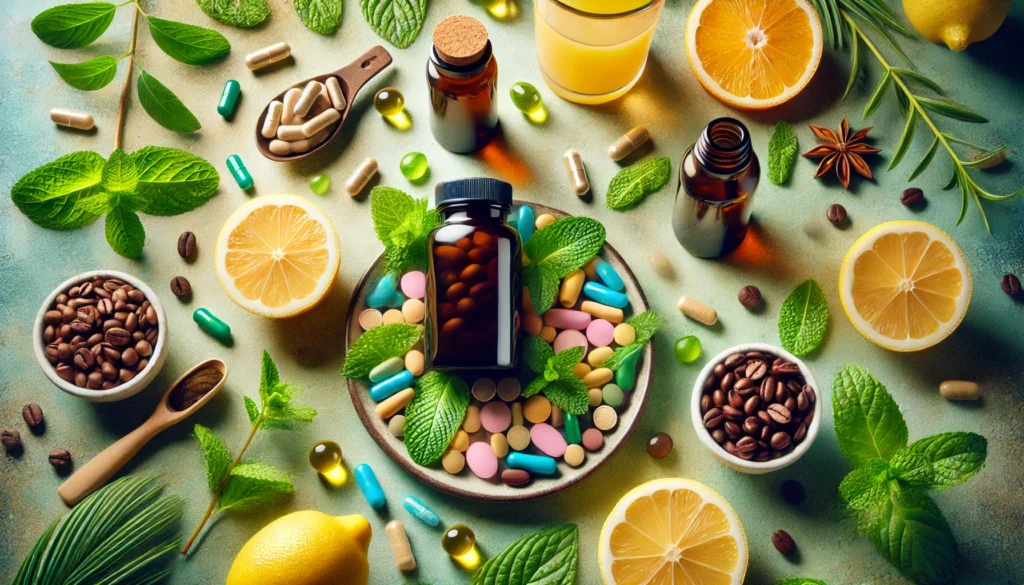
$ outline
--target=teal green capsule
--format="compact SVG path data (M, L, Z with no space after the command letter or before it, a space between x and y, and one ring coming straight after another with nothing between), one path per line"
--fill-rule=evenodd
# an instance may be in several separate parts
M218 113L223 117L227 118L233 115L236 109L240 94L240 85L237 80L229 79L224 86L217 109Z
M226 163L229 171L238 185L243 190L247 190L252 188L254 183L251 175L245 166L240 156L236 154L232 154L227 159Z
M193 314L193 319L203 331L220 341L224 343L230 343L232 339L231 331L229 326L211 313L207 308L199 307Z
M563 422L565 433L565 439L570 444L580 444L582 441L582 434L578 416L566 412L563 417Z
M543 102L540 94L536 87L529 83L525 82L517 82L510 87L510 96L516 108L528 115L533 113L543 107Z
M423 177L428 169L428 162L426 157L423 153L417 152L411 152L404 156L400 162L400 170L403 175L411 181L416 181Z
M329 177L324 174L320 174L311 179L309 185L310 188L313 193L321 196L325 194L330 187L331 182Z
M642 352L636 351L625 358L624 358L620 366L615 373L615 384L623 391L630 391L634 389L636 377L636 367Z

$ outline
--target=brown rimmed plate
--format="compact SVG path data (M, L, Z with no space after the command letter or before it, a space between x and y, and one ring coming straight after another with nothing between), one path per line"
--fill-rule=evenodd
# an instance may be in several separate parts
M624 409L620 410L618 424L611 432L605 433L605 444L599 451L587 453L586 461L578 468L572 468L559 460L560 475L552 477L537 477L525 487L511 487L501 483L500 479L486 480L479 478L467 468L457 475L448 474L439 464L427 467L412 462L402 441L390 433L387 423L375 414L375 405L363 380L348 379L350 396L358 416L369 433L384 452L403 469L423 483L441 492L469 500L497 502L509 502L530 500L562 491L588 478L618 451L633 431L646 405L652 385L654 351L653 340L644 349L637 373L638 377L634 390L628 393L628 399ZM384 257L381 253L364 274L354 291L349 309L346 337L346 351L362 332L357 317L366 307L364 300L370 289L384 273ZM611 245L606 242L601 255L624 280L633 315L650 309L649 304L635 276L623 259ZM539 204L530 203L537 215L548 213L560 218L569 216L565 212ZM584 428L589 426L590 414L583 416ZM516 201L516 208L524 202ZM496 375L496 380L504 376Z

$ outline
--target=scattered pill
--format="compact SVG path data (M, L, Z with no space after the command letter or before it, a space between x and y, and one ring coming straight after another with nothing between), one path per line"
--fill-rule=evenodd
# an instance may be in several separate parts
M319 96L323 92L324 88L323 84L315 80L310 80L304 87L299 98L294 105L293 111L295 116L303 117L307 115Z
M283 60L290 56L291 49L289 44L285 42L278 42L248 54L245 59L245 63L248 69L253 70L257 70Z
M497 458L503 458L509 453L509 444L504 434L500 433L491 434L490 441L491 448Z
M403 415L399 414L391 418L388 423L389 431L397 438L401 439L404 435L404 426L407 418Z
M512 426L523 426L525 421L523 414L523 406L522 402L517 401L512 403L510 407L511 411L512 421Z
M583 267L584 271L588 280L594 281L599 280L599 277L596 270L596 265L602 260L597 256L593 256Z
M677 361L684 364L691 363L700 357L702 350L702 345L699 339L695 336L685 336L676 341L674 348L674 353Z
M387 398L376 405L375 410L378 417L383 420L387 420L394 416L408 405L415 396L415 392L413 388L406 388Z
M354 476L357 484L371 508L378 509L382 507L386 504L386 497L376 476L369 464L363 463L356 466L354 472Z
M600 279L606 287L614 291L621 293L625 292L625 283L611 265L607 262L600 258L596 258L594 263L595 271Z
M516 451L521 451L527 448L530 444L531 439L529 430L523 426L514 426L508 430L506 437L510 448Z
M660 252L652 252L648 259L651 266L659 276L667 280L673 280L675 277L675 270L671 262L667 256Z
M498 459L488 442L477 442L470 445L466 453L466 458L467 464L472 472L482 479L490 479L496 476L498 471Z
M591 371L592 371L592 367L588 364L582 361L575 365L573 369L573 373L578 377L582 378Z
M564 422L564 412L562 408L555 404L552 404L552 410L550 418L550 423L552 427L558 428L562 427Z
M276 155L283 156L290 154L292 152L290 143L282 140L274 139L268 145L270 152Z
M641 125L635 127L615 141L609 148L608 155L614 161L619 161L631 154L650 139L650 134L645 126Z
M282 141L289 142L296 142L306 138L302 130L302 125L291 124L289 125L279 125L277 132L277 138ZM291 147L289 144L289 150Z
M539 450L546 455L556 458L562 457L565 452L567 444L559 431L549 424L545 423L539 423L533 425L530 429L531 442Z
M586 280L586 275L582 269L577 269L568 275L562 282L559 293L559 301L562 306L568 309L573 307L576 303Z
M236 109L240 94L240 85L238 81L230 79L225 84L217 107L217 111L222 117L227 118L231 117L234 113Z
M275 138L279 127L284 109L284 105L281 101L273 100L269 106L261 130L261 134L264 138L271 139Z
M224 322L212 314L208 309L200 307L196 309L193 315L193 319L202 330L223 343L231 343L232 337L230 327Z
M648 440L646 447L648 454L655 459L661 459L667 456L671 451L673 447L673 440L671 436L662 432L657 433Z
M581 429L578 416L570 413L564 413L564 420L565 438L568 444L577 444L581 443L582 439Z
M540 230L557 221L557 219L554 215L545 213L538 216L535 221L535 229L539 231Z
M365 309L360 314L358 320L360 327L365 331L372 329L382 324L382 314L377 309Z
M398 373L373 384L370 389L370 396L375 402L379 402L400 391L411 386L414 380L412 373L407 370L403 370Z
M425 305L423 301L417 298L410 298L405 301L402 306L401 313L403 314L405 322L415 324L423 321L425 314Z
M531 335L535 335L539 336L543 330L543 320L535 314L530 312L524 312L523 317L523 327L526 332Z
M636 332L634 327L626 322L618 325L614 327L613 338L615 343L621 346L626 346L632 344L636 338Z
M622 360L618 368L615 372L615 383L624 391L633 391L636 381L636 368L642 352L636 351L627 355Z
M604 367L600 367L593 370L583 378L583 383L589 388L600 387L609 382L614 378L614 373L611 369Z
M602 404L603 400L602 390L599 388L592 388L588 390L588 399L590 407L595 408Z
M532 207L528 205L522 205L518 211L518 216L515 227L519 233L522 244L525 245L531 238L535 230L535 213Z
M591 322L586 331L586 336L591 345L598 348L609 346L614 339L615 326L603 319L596 319Z
M553 343L557 335L557 331L554 327L548 326L543 326L540 332L539 336L545 341L549 343Z
M471 434L477 432L481 427L481 411L480 407L472 403L467 409L462 424L462 429Z
M437 527L440 523L440 519L438 515L423 502L419 498L410 495L403 498L403 507L414 517L431 527Z
M623 321L624 315L622 309L608 306L603 304L588 300L581 303L580 307L580 311L588 314L594 317L604 319L614 324L618 324Z
M408 572L416 569L416 562L408 536L402 523L398 520L392 520L386 525L385 529L395 561L397 568L403 572Z
M413 349L406 353L404 360L406 370L410 371L415 376L419 376L423 374L425 367L425 355L419 350Z
M521 385L517 378L507 377L498 382L496 390L498 395L502 401L511 402L520 396L521 392Z
M394 357L384 361L370 370L369 377L370 382L378 382L394 375L400 372L404 369L404 362L402 358L398 357Z
M421 179L426 173L428 169L428 163L427 158L423 153L417 152L412 152L405 155L400 162L400 171L404 177L411 181L415 181Z
M340 446L334 441L320 441L313 446L310 451L308 457L311 466L321 475L328 475L334 473L342 464L342 451Z
M389 117L400 115L404 110L404 96L398 89L390 88L384 88L378 91L374 98L374 107L382 116Z
M457 524L448 528L442 538L442 547L445 552L453 557L460 557L471 552L475 546L475 534L469 527L463 524Z
M585 449L589 451L597 451L603 447L604 439L603 433L596 428L590 428L582 433L582 443Z
M585 354L589 346L586 335L578 331L572 329L568 329L558 333L553 342L554 351L558 353L567 349L578 346L583 348Z
M584 448L580 445L574 444L568 446L564 454L564 460L570 467L579 467L584 462L586 457Z
M498 401L493 401L485 404L480 411L480 423L483 428L489 432L494 433L501 433L508 429L512 421L511 409L506 403Z
M358 195L372 178L377 174L378 168L378 163L374 157L368 157L355 170L345 183L345 188L351 197Z
M614 408L619 408L625 403L625 396L623 391L617 384L610 383L603 386L602 391L602 399L604 403Z
M247 190L252 188L254 183L251 175L244 164L240 156L236 154L232 154L227 158L226 163L228 170L238 185L243 190Z
M282 101L283 105L282 114L280 124L287 125L293 124L295 120L295 115L294 111L295 105L301 96L302 90L298 88L290 88L285 94Z
M601 431L607 431L613 429L616 425L618 420L618 416L615 410L611 406L603 405L595 409L592 416L594 427Z
M382 323L385 325L399 323L405 323L405 318L401 310L395 309L390 309L383 313L382 319Z
M980 388L978 384L970 381L954 380L948 380L942 382L939 387L940 393L943 397L949 400L977 400L980 396Z
M442 458L442 467L450 474L455 475L461 472L465 466L465 456L460 452L453 449L449 449Z
M526 485L531 481L531 477L528 471L520 469L513 469L509 468L502 471L501 476L502 482L511 487L521 487Z
M543 100L538 90L532 84L525 82L515 82L510 89L510 96L515 107L520 111L527 115L532 114L543 108Z
M536 424L544 422L549 418L551 411L551 403L547 398L541 395L535 395L528 398L523 406L523 413L526 420L532 423Z
M587 194L591 188L584 163L580 154L576 149L568 149L563 156L563 164L569 177L572 189L576 195L581 197Z
M717 311L712 307L698 300L691 297L683 296L678 300L677 305L678 310L688 317L708 326L713 326L718 321Z
M302 124L301 129L303 135L308 138L313 136L322 130L327 129L338 121L341 116L338 110L331 108L325 110Z
M584 295L596 302L603 305L621 309L627 307L629 303L628 297L623 293L612 290L604 285L593 282L587 282L584 286L582 291Z
M459 429L456 433L451 442L450 447L452 449L461 452L466 452L470 445L469 437L465 430Z
M310 189L314 194L322 196L329 190L331 182L329 177L325 174L321 174L314 177L310 180L309 185Z
M598 347L590 352L587 356L587 363L593 368L601 367L605 360L612 356L615 351L609 347Z
M50 119L56 124L60 126L67 127L79 130L92 130L95 126L95 122L94 117L90 114L83 112L65 108L53 108L50 112Z
M547 456L529 454L518 452L511 452L506 458L506 463L512 468L526 470L532 474L543 475L555 475L557 472L557 463L555 459Z
M393 273L386 273L376 284L373 291L366 297L366 303L370 308L378 309L387 305L393 296L397 286L397 276Z
M557 308L552 308L544 313L544 323L558 329L569 329L581 331L586 330L592 319L591 315L584 312L571 309Z
M490 378L479 378L473 385L471 389L471 393L475 399L485 404L495 397L497 389L495 383Z
M347 103L339 81L337 77L331 75L325 82L325 87L333 108L339 111L343 111Z

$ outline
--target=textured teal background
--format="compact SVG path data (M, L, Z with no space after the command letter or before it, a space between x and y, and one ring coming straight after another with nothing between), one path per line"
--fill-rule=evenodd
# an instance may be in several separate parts
M539 77L533 50L532 6L520 3L518 18L497 23L477 4L452 0L431 2L424 31L410 49L392 51L396 63L358 99L343 139L314 159L290 166L262 160L252 140L254 121L265 101L293 82L340 67L379 41L362 20L356 0L347 0L341 29L331 38L305 31L287 1L274 0L271 22L254 32L232 29L207 18L190 0L148 3L149 13L218 28L233 42L231 57L210 67L183 66L159 51L143 28L138 42L140 62L186 101L205 126L194 136L178 136L155 125L131 98L123 143L128 151L154 144L184 148L208 159L223 173L220 194L200 210L176 218L142 217L148 236L143 260L136 262L117 257L104 242L102 222L74 232L49 232L30 223L5 196L19 176L60 155L85 148L109 155L121 78L97 93L78 92L59 80L45 60L78 61L101 54L120 55L128 45L129 7L122 8L107 34L89 48L67 52L42 45L29 31L30 18L55 0L5 2L0 27L0 113L5 135L0 156L0 320L0 427L21 429L26 449L21 459L0 458L0 580L9 580L38 534L64 509L55 491L60 481L45 460L50 448L66 447L80 465L145 419L166 384L201 359L219 355L233 367L224 395L191 420L212 427L236 449L248 428L240 397L256 393L260 350L272 352L285 379L297 383L321 414L307 431L261 434L249 453L292 473L299 493L285 506L248 517L229 516L215 521L192 559L177 561L173 584L222 583L235 552L258 528L285 511L313 508L336 514L363 513L373 522L372 584L400 583L382 527L391 516L406 521L420 565L418 578L441 585L469 580L439 549L440 534L411 519L397 505L403 495L414 493L438 510L446 523L465 522L475 529L484 554L491 555L522 533L553 522L580 524L580 585L600 583L595 546L604 517L624 491L651 478L692 477L716 489L734 505L751 543L748 583L761 585L794 573L838 584L907 582L834 514L837 484L849 468L837 449L829 407L818 440L800 463L769 476L742 476L718 463L698 444L689 420L689 391L704 359L684 367L672 360L672 341L687 333L701 337L707 357L741 341L777 342L776 319L781 300L801 281L812 276L825 287L832 315L828 340L808 363L826 388L841 365L853 361L869 368L897 397L914 439L947 430L977 431L989 438L988 466L970 484L935 496L959 540L965 560L961 584L1017 584L1024 573L1024 383L1024 303L1014 303L998 289L1003 272L1024 273L1024 199L987 205L994 233L987 237L973 206L961 227L952 225L960 206L955 194L938 190L948 177L948 160L939 152L931 170L916 181L929 197L925 209L910 212L897 202L907 177L931 140L922 124L906 162L893 172L883 170L904 126L890 97L873 117L873 136L886 153L872 162L877 181L856 180L850 194L831 181L812 181L814 163L801 159L787 188L762 182L755 204L756 224L744 248L722 261L695 260L677 246L669 222L675 183L626 214L604 209L605 186L619 168L604 155L609 143L638 122L650 125L656 154L671 157L674 167L708 119L734 114L748 124L763 162L771 126L781 118L795 124L804 151L815 143L806 123L835 127L845 114L856 128L879 69L867 58L869 73L846 102L839 101L849 56L827 51L811 87L792 103L776 111L753 114L732 112L705 93L691 74L684 48L684 28L691 1L668 0L643 79L623 100L600 107L582 107L556 99ZM632 264L654 307L670 319L658 338L656 374L651 406L624 450L588 482L560 495L523 505L496 506L451 500L415 483L379 452L356 418L339 372L349 293L380 246L372 234L366 196L351 200L340 187L353 168L369 155L379 158L383 182L426 197L436 181L470 175L493 175L513 182L518 196L603 220L610 240ZM171 352L161 375L149 390L120 404L91 404L60 392L41 376L32 354L29 331L38 306L55 285L75 273L98 268L120 269L145 279L160 293L169 314ZM971 266L975 291L966 319L954 336L935 348L909 356L887 352L860 338L842 314L836 292L838 265L853 239L880 221L919 218L947 230L961 245ZM213 246L221 222L248 198L226 173L223 160L239 152L256 180L256 195L293 192L317 201L336 221L343 247L338 287L320 308L293 321L273 322L249 315L226 299L213 272ZM424 65L434 24L452 13L474 14L488 25L499 64L503 142L477 156L455 156L437 147L430 136ZM972 105L992 121L980 126L941 119L942 128L978 143L1024 152L1024 75L1019 48L1024 29L1024 6L1019 2L994 38L958 54L928 43L900 40L921 71L942 83L953 99ZM187 497L185 528L190 530L208 503L202 464L187 423L161 435L128 466L128 472L162 473L171 490ZM306 463L306 449L323 437L341 442L348 465L371 462L391 499L390 515L373 514L353 484L336 490L322 485ZM371 109L372 92L389 84L405 92L415 127L405 133L390 127ZM540 87L552 115L546 126L533 126L515 110L504 92L518 79ZM292 43L295 63L254 76L242 64L245 53L281 39ZM570 146L582 151L597 195L592 202L572 197L559 157ZM228 350L196 329L189 315L198 306L207 306L234 327L236 344ZM99 129L90 135L54 128L46 113L57 105L93 112ZM673 307L682 293L717 305L722 324L709 329L681 316ZM968 378L983 384L983 402L954 404L939 398L936 386L946 378ZM428 185L413 187L397 172L400 157L414 149L426 153L432 166ZM236 119L226 123L214 110L227 78L241 80L243 96ZM1018 161L979 176L983 184L1002 191L1024 184ZM47 416L46 433L38 438L25 430L19 411L25 402L38 401ZM658 462L644 454L644 441L657 430L672 434L677 448ZM801 480L810 493L804 505L789 508L776 494L786 478ZM783 527L797 540L800 555L787 561L772 548L768 534ZM176 237L187 228L199 235L199 258L187 265L175 253ZM645 261L654 249L669 255L679 275L673 282L658 278ZM758 284L767 302L752 314L736 303L736 292L745 284ZM196 289L193 303L181 304L166 287L175 274L187 275ZM823 216L833 202L847 206L850 226L835 230ZM323 171L335 184L323 199L310 193L306 182Z

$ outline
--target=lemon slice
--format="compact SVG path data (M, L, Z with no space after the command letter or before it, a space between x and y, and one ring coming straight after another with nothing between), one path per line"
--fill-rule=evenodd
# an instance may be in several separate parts
M688 479L672 478L652 481L638 486L621 498L604 523L599 539L598 560L605 585L739 585L743 582L748 562L747 542L743 528L735 512L721 496L703 484Z
M893 221L876 226L859 238L848 251L840 268L839 289L841 302L847 316L858 332L877 345L895 351L905 352L921 350L940 342L953 332L964 318L970 300L972 285L971 276L962 252L949 235L932 225L917 221Z
M765 109L784 103L804 89L818 68L823 50L822 31L818 16L809 2L804 0L700 0L691 11L687 26L687 48L691 66L701 85L718 100L739 109Z
M216 270L221 283L230 298L241 307L258 315L275 318L291 317L309 310L327 296L332 288L340 265L340 246L338 236L331 221L319 208L302 198L290 195L261 196L242 206L226 221L219 234L216 249Z

